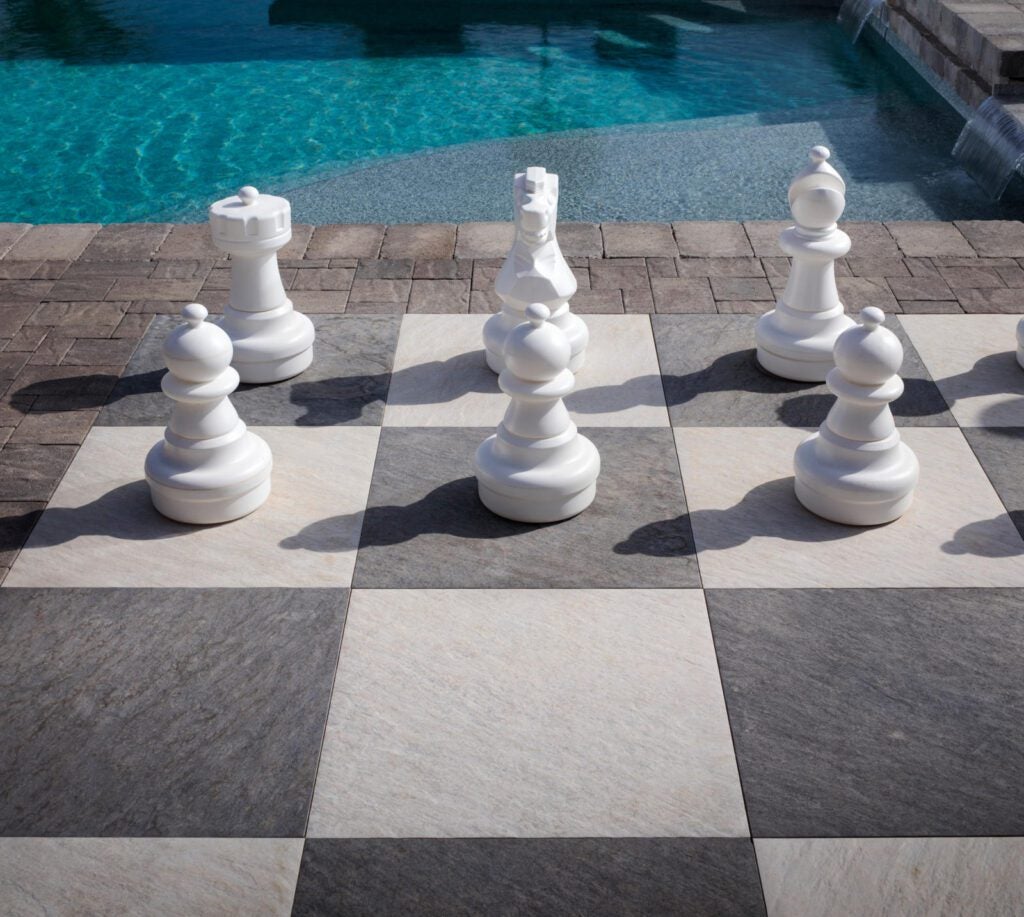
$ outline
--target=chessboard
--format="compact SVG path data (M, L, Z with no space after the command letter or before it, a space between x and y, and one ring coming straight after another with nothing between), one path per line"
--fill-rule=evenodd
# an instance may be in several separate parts
M153 510L141 469L169 414L160 347L178 317L156 317L0 589L4 731L0 897L4 914L363 914L1010 915L1024 899L1024 476L1024 371L1015 363L1015 315L899 315L886 320L903 343L905 392L892 409L921 465L914 507L893 525L862 529L832 524L807 513L793 497L792 452L833 403L826 386L784 382L756 368L751 315L585 315L592 340L568 407L603 459L596 501L583 514L557 525L522 525L493 516L477 501L473 452L500 420L507 402L481 355L482 314L316 315L316 358L309 371L280 385L242 386L232 398L241 416L274 450L273 495L256 513L233 523L202 528L172 523Z

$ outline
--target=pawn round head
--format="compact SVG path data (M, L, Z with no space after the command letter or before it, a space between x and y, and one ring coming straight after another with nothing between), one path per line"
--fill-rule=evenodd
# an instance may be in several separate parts
M506 367L516 376L527 381L544 382L553 380L568 367L571 359L571 344L565 333L549 321L550 311L543 303L533 303L528 306L525 313L527 320L514 328L507 339L504 352Z
M867 307L860 312L861 324L845 331L837 338L834 350L835 364L845 378L859 385L879 385L887 381L899 372L904 354L902 345L894 333L883 326L885 316L881 308Z
M181 311L186 323L178 327L168 336L163 346L163 352L168 369L175 376L186 381L198 383L211 381L221 375L230 365L233 355L233 349L230 337L217 325L206 321L209 312L201 304L191 303Z

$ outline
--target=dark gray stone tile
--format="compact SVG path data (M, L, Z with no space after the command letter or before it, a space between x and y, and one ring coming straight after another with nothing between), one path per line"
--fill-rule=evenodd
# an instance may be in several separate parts
M963 433L1020 533L1024 539L1024 478L1021 473L1024 463L1024 427L994 427L980 428L962 428Z
M709 590L706 595L752 833L755 837L962 836L1019 835L1024 832L1024 796L1018 791L1024 778L1024 684L1020 677L1020 660L1024 654L1024 589Z
M700 582L671 431L667 428L590 428L584 431L601 452L602 468L596 501L579 516L561 523L537 526L512 522L491 514L479 501L471 462L478 446L494 430L481 428L383 428L355 569L354 585L371 588L445 588L694 587ZM625 544L631 533L652 520L667 520L657 531L658 547ZM300 535L305 546L330 543L335 520L327 519Z
M270 385L242 385L231 398L243 420L252 425L377 425L381 424L400 323L400 316L376 315L359 316L310 315L316 329L313 366L293 379ZM181 322L177 316L156 316L96 422L107 426L164 425L170 416L171 402L160 390L160 381L166 369L161 350L166 335Z
M744 839L702 838L484 838L470 839L309 839L305 845L292 915L298 917L321 915L415 915L419 917L497 914L536 915L677 915L719 917L760 915L765 911L752 843Z
M4 715L0 720L0 834L7 836L301 836L305 826L339 650L347 597L347 590L244 589L4 589L0 591L0 681L4 686Z
M835 400L824 384L790 382L764 372L756 362L755 348L756 315L661 315L651 317L671 422L675 426L779 426L812 427L821 424ZM948 407L897 318L889 316L886 324L903 342L905 354L902 373L906 391L891 407L901 426L949 426L956 425Z

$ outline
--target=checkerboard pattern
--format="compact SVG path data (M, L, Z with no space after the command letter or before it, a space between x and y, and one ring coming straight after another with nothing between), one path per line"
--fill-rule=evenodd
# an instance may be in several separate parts
M481 314L316 314L317 360L307 373L282 385L242 387L235 406L275 451L274 492L265 507L238 523L200 529L163 520L151 507L140 469L168 414L159 347L176 318L156 316L0 589L0 672L6 720L0 754L0 896L16 913L377 914L1004 915L1024 901L1024 685L1019 674L1024 645L1024 371L1015 363L1012 315L903 315L887 320L906 346L905 393L893 410L923 469L915 506L898 522L871 530L837 526L807 514L792 496L791 453L832 403L826 388L767 377L753 361L753 314L586 315L593 339L569 408L604 460L596 503L581 516L557 525L531 526L500 520L478 504L470 459L502 415L505 400L480 353Z

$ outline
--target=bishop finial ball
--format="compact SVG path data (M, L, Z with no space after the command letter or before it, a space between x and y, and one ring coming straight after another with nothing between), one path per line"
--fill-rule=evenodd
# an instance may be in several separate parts
M812 162L816 164L826 161L830 158L830 150L826 147L822 145L817 145L812 148L809 155Z
M254 186L243 186L238 192L238 196L244 206L248 206L253 204L259 199L259 192Z

